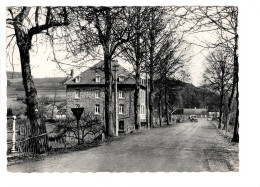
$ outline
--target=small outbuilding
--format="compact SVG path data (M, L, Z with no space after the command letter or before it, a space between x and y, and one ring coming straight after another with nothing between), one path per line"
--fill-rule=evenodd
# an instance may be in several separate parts
M190 115L195 115L198 117L196 118L207 117L207 111L209 110L202 108L177 108L175 109L171 112L171 121L177 123L175 122L179 123L177 122L183 122L188 120Z
M65 109L61 109L57 112L56 117L56 119L66 119L66 118L67 114L66 116L67 110Z

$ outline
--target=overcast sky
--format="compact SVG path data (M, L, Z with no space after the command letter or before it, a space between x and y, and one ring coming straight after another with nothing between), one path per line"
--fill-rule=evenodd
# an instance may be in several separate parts
M57 66L57 63L52 61L52 50L48 42L44 41L42 43L41 38L43 36L37 35L37 38L39 42L37 46L33 46L30 53L32 74L36 78L53 77L62 77L67 75ZM201 79L203 71L203 62L207 54L207 50L202 50L202 48L194 45L192 45L188 55L194 55L189 64L190 64L189 69L191 77L191 81L195 86L199 86L201 82ZM192 43L198 43L200 39L204 41L207 40L211 40L211 35L207 33L201 33L199 34L186 36L186 40ZM15 46L13 63L14 62L16 72L20 72L21 70L18 51L17 46ZM69 72L70 69L74 68L76 74L83 71L94 63L88 62L83 65L86 66L80 69L70 66L62 65L61 67ZM65 53L59 52L57 58L62 62L70 64L69 60L64 59ZM6 66L7 71L12 71L12 67L11 67L9 59L7 59L7 68ZM7 28L7 35L10 35L13 31ZM33 39L35 41L35 35ZM100 56L100 61L102 58Z
M39 46L37 50L34 48L35 51L31 51L30 53L31 61L32 73L33 77L37 78L52 77L59 77L66 76L66 74L61 70L59 68L56 63L51 60L52 51L51 50L48 46L44 45L40 46ZM203 72L203 68L202 64L204 59L205 52L201 54L201 48L199 47L194 46L191 51L191 53L196 54L191 60L190 65L191 82L196 86L198 86L199 85L201 80L201 76ZM21 70L19 59L19 55L15 49L14 59L15 65L15 71L16 71L20 72ZM12 68L9 61L7 61L7 71L12 71ZM88 62L86 65L88 67L83 67L82 66L81 71L83 71L93 64ZM71 66L67 66L63 65L62 67L67 70L74 68ZM80 71L79 69L74 67L76 73Z

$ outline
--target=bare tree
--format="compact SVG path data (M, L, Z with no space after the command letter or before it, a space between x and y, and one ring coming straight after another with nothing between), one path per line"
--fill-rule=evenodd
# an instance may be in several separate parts
M146 43L145 39L147 34L147 30L149 14L149 8L147 7L132 7L131 10L134 17L132 33L132 34L136 36L130 41L121 46L122 50L122 57L132 64L134 71L136 84L135 85L134 102L135 124L135 128L138 129L140 128L140 95L141 73L144 73L143 68L145 61L146 59L147 61Z
M189 44L187 44L183 37L183 35L179 36L176 34L172 34L172 37L165 41L165 42L162 47L158 53L159 62L159 66L157 67L156 76L158 80L159 84L161 88L158 93L159 97L160 104L162 104L161 102L164 96L164 104L166 119L166 124L169 125L169 95L171 90L170 89L171 80L175 80L185 79L187 75L188 77L187 63L190 59L190 57L187 52L189 48ZM160 116L161 114L162 114L161 109L162 111L162 106L159 106L160 112ZM161 118L163 117L159 116L160 120L160 125L161 123ZM184 70L187 73L183 73Z
M211 88L212 91L218 91L219 93L220 100L219 105L219 110L220 112L218 128L221 128L221 125L223 117L223 112L224 102L225 98L232 87L232 77L233 73L232 64L232 55L231 58L229 53L226 53L225 48L217 48L214 52L210 53L206 60L207 60L206 68L204 73L203 76L205 84L207 87Z
M150 7L150 14L148 31L147 36L147 43L148 53L149 59L145 65L146 68L149 75L149 105L149 115L150 113L149 119L150 123L150 127L154 127L153 121L154 111L154 104L153 100L154 96L154 82L156 67L159 63L154 59L156 59L158 52L162 45L162 42L165 38L164 32L166 28L166 24L164 18L165 13L165 9L160 7Z
M26 100L27 110L27 114L30 121L31 130L30 135L31 135L30 144L30 151L37 153L43 152L47 152L48 141L45 124L40 122L38 104L37 93L31 73L30 52L32 48L32 41L33 37L39 34L44 33L48 33L48 29L57 27L61 26L65 26L69 24L68 19L68 15L66 7L44 7L7 7L8 14L7 23L7 27L14 30L14 35L13 35L19 50L24 89L25 89ZM11 42L7 44L11 46Z
M113 108L112 97L112 63L113 58L117 56L119 52L118 51L120 46L125 43L131 40L134 36L131 31L132 27L133 16L131 12L130 8L124 7L79 7L80 15L83 20L87 21L93 32L93 34L91 35L96 46L101 46L101 53L103 56L104 63L105 85L105 112L106 134L108 136L115 136L115 130L114 125L112 121ZM89 37L87 34L82 42L89 41Z
M228 125L230 116L231 109L235 98L237 104L236 107L236 113L237 113L236 117L238 118L239 109L238 90L238 73L239 69L238 60L238 40L239 36L238 31L238 7L230 6L219 7L213 6L215 7L185 7L186 11L191 13L189 18L190 22L188 23L192 23L192 27L188 28L194 33L203 32L210 32L217 35L218 42L202 42L207 45L201 47L212 48L216 48L220 46L225 48L233 54L233 77L231 93L229 98L228 107L228 115L226 124ZM232 141L237 142L239 141L238 128L238 119L236 119L235 128Z
M182 12L181 7L149 7L150 14L149 25L147 35L147 40L146 38L148 50L148 60L145 66L147 71L149 75L149 108L150 114L149 119L151 127L153 127L153 118L154 108L153 98L155 97L154 82L158 77L156 77L157 68L161 65L160 63L162 60L162 56L165 46L164 46L167 40L172 37L176 37L175 33L176 34L184 23L187 10ZM173 44L174 45L179 42L173 41L177 43ZM181 32L185 33L184 31Z

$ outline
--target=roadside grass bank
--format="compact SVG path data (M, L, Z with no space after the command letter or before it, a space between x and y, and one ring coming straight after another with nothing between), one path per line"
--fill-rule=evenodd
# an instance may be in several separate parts
M96 140L90 143L85 143L83 144L70 147L55 148L51 148L47 153L40 154L26 153L14 153L7 155L7 166L18 164L26 162L43 160L48 157L54 156L56 155L67 154L72 152L88 150L89 149L100 146L103 144L109 144L114 141L118 141L121 140L126 137L126 136L140 133L140 131L136 131L129 134L121 134L117 137L109 137L102 141L101 139Z
M220 135L221 134L226 140L227 138L227 141L235 145L236 144L237 144L239 143L231 142L233 135L233 133L229 131L226 132L222 127L224 125L222 124L221 128L218 128L218 122L214 121L211 121L211 122L216 128Z
M170 124L169 126L165 125L161 126L157 126L153 128L147 129L134 130L132 131L128 134L121 134L120 133L118 137L109 137L103 140L99 138L95 140L90 143L85 142L84 144L72 146L69 146L50 148L48 152L46 153L41 154L25 153L12 153L7 155L7 166L18 164L26 162L37 161L43 160L46 158L58 155L72 153L70 152L82 151L86 150L106 144L109 144L115 141L119 141L125 138L141 134L145 135L147 133L152 130L155 130L161 128L169 128L176 125L177 124Z

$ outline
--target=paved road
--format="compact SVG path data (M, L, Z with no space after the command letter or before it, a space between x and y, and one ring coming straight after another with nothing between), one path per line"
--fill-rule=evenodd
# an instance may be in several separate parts
M8 171L13 172L148 172L157 172L161 171L166 172L192 172L211 171L215 172L220 171L238 171L238 147L230 145L218 132L214 125L210 123L205 119L199 119L199 123L182 123L166 127L147 130L143 130L135 134L129 134L121 140L103 144L102 146L96 147L85 151L81 151L55 156L45 158L45 160L30 162L8 166Z

